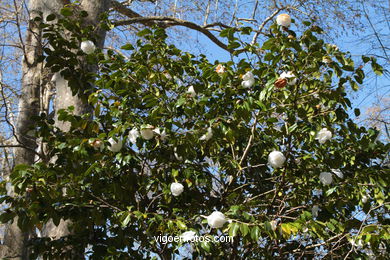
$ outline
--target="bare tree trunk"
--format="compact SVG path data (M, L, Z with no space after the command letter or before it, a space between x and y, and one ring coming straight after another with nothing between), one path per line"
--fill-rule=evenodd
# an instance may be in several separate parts
M61 109L65 109L70 106L74 106L74 114L81 115L92 111L86 102L85 104L79 96L73 96L70 88L69 88L66 80L59 80L56 85L56 94L54 102L55 113ZM109 10L111 0L85 0L81 2L80 9L84 10L88 13L88 17L86 19L86 25L92 25L97 29L96 33L97 45L98 48L103 48L106 32L98 27L100 15ZM57 239L72 234L72 222L69 220L61 220L58 226L54 225L53 221L49 221L43 228L42 235L53 239ZM55 125L63 131L68 131L70 127L69 124L57 120L57 114L55 117ZM80 258L84 252L73 252L72 258ZM87 70L96 71L96 66L88 66Z
M18 143L25 147L15 148L15 165L22 164L34 164L35 150L37 147L36 138L28 135L29 130L34 123L33 117L39 115L40 109L40 95L43 82L48 82L43 78L43 64L38 62L38 58L42 53L42 45L41 30L38 25L40 25L32 19L41 14L47 15L51 13L59 13L60 8L68 1L58 0L29 0L29 10L30 16L29 27L24 40L24 58L22 66L23 74L21 96L19 102L19 112L15 132L15 138ZM17 218L15 218L12 224L6 225L4 233L4 241L0 248L0 259L28 259L27 243L29 238L29 233L21 231L17 224ZM55 110L75 106L75 113L80 114L84 113L88 111L88 106L81 101L77 96L73 96L70 89L66 83L56 87ZM110 0L84 0L80 5L82 9L88 12L87 23L97 26L99 21L99 17L102 12L109 11ZM47 236L56 238L68 235L70 232L68 228L70 221L61 221L60 225L57 227L52 224L46 226L44 232ZM97 31L98 47L103 47L105 35L105 31L98 29ZM57 125L65 132L68 126L57 122Z
M34 163L36 144L36 138L27 134L34 123L33 117L38 116L40 108L40 91L42 79L42 74L43 64L38 61L38 57L42 55L41 34L41 30L38 23L32 20L44 10L44 1L36 0L31 0L29 4L29 10L30 14L28 28L23 44L24 58L22 62L22 80L21 93L19 101L19 111L14 134L17 144L24 146L15 148L14 153L14 165L25 164L29 165ZM1 244L0 253L0 257L8 259L28 259L28 255L26 243L29 237L29 232L22 232L17 225L18 220L16 216L13 222L5 226L3 246Z

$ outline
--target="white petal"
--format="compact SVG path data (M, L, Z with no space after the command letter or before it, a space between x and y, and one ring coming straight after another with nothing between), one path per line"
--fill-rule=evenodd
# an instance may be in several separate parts
M319 177L321 182L324 184L322 185L330 185L333 181L332 174L329 172L322 172Z
M83 52L87 54L90 54L94 52L96 48L94 43L93 42L88 40L89 41L84 41L81 43L81 47L80 47Z
M291 23L291 17L287 14L281 14L279 15L278 15L276 20L278 25L286 27L289 27Z
M178 183L172 183L170 187L171 192L173 196L179 196L184 190L184 186L182 184Z
M332 172L340 178L342 179L344 176L341 170L337 169L331 169Z
M279 168L283 167L283 165L286 159L284 155L279 151L274 151L270 153L268 157L268 163L274 168Z

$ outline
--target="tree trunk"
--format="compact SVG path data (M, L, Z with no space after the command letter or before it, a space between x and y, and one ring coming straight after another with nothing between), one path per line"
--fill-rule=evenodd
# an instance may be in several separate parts
M41 30L39 27L39 23L32 20L46 9L44 1L38 0L30 0L29 5L29 21L23 48L24 54L24 58L22 62L22 80L21 93L19 101L19 111L14 135L17 145L21 145L24 147L17 147L14 151L14 165L23 164L34 164L35 150L37 146L35 137L29 135L30 128L34 125L33 117L39 115L40 107L40 91L41 89L43 64L38 61L38 57L42 55L42 45ZM28 256L26 244L29 237L29 232L22 232L17 225L17 216L12 223L5 225L3 244L0 249L0 258L13 259L28 259Z
M81 115L91 111L90 107L77 96L73 96L71 90L68 86L66 80L59 80L56 85L56 94L54 102L55 114L56 112L55 121L56 126L63 131L69 131L70 124L57 120L57 111L68 108L70 106L74 106L74 114ZM94 28L97 28L96 32L97 46L99 48L103 48L106 32L99 27L98 27L100 15L109 10L111 0L83 0L80 5L80 9L87 11L88 15L86 19L86 25L93 25ZM61 220L58 226L55 226L51 220L44 227L41 235L56 239L72 234L72 222L69 220ZM73 252L72 258L80 258L84 252ZM96 66L89 66L87 69L91 71L96 71ZM69 248L65 250L73 250Z
M46 16L51 13L59 13L60 8L68 1L60 0L29 0L29 12L30 16L29 25L24 42L24 59L22 65L23 76L22 80L21 95L19 102L19 112L15 131L16 141L25 147L15 148L15 165L22 164L34 164L35 152L37 145L36 138L28 135L29 130L34 123L32 118L39 115L40 109L40 102L43 82L47 82L43 75L43 63L38 62L38 58L42 53L42 44L41 30L38 23L32 20L36 17L42 14ZM12 224L10 223L5 226L4 237L3 243L0 247L0 259L28 259L28 253L27 244L29 237L29 232L22 232L17 225L17 218L15 218ZM88 110L88 106L81 101L78 97L73 96L70 89L66 83L56 87L55 110L75 106L75 113L80 114L84 113ZM87 11L89 15L85 21L97 27L100 15L103 12L108 11L110 4L110 0L83 0L80 5L81 9ZM47 225L44 230L45 235L57 238L68 235L70 232L68 228L70 221L61 221L60 225L57 227L52 224ZM98 29L96 33L98 41L97 47L103 47L105 36L105 31ZM66 132L68 126L56 121L57 125Z

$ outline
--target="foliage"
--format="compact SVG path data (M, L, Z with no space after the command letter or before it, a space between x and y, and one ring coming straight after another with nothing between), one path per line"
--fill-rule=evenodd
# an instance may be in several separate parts
M17 215L22 229L41 228L51 218L57 225L61 219L72 219L76 233L64 239L36 238L32 240L33 258L40 254L49 259L65 253L66 244L79 247L94 259L145 258L159 256L165 259L182 252L183 242L164 244L154 240L157 235L178 235L191 229L199 235L226 234L234 237L234 243L193 243L192 257L202 256L227 257L232 255L251 258L325 255L363 257L371 253L379 255L389 248L388 199L389 168L384 165L389 146L377 141L378 131L357 126L349 117L350 102L344 90L349 87L356 90L364 80L362 68L356 68L350 56L320 39L321 29L306 22L307 30L299 36L274 24L261 48L240 43L233 32L228 30L221 33L240 54L235 60L224 63L226 71L220 74L215 71L218 62L211 64L204 55L197 57L167 44L164 29L142 30L136 45L127 44L122 48L128 57L113 51L104 54L98 51L89 55L74 51L85 38L92 39L88 31L79 30L77 24L64 19L55 26L47 26L45 36L55 49L45 48L47 65L66 78L75 93L90 95L88 101L93 108L93 115L72 115L72 108L58 112L58 119L71 123L71 129L65 133L55 127L54 121L43 115L37 120L36 133L47 146L47 159L30 166L18 165L11 177L17 197L7 196L4 188L2 200L11 205L0 217L4 223ZM134 128L139 129L148 124L166 131L167 137L156 134L150 141L139 137L134 144L129 141L129 132ZM223 212L230 221L222 229L209 229L205 217L215 210ZM283 168L275 169L267 165L268 154L274 150L281 151L287 159ZM297 76L297 84L276 88L275 83L283 71L290 71ZM340 168L345 178L335 177L331 185L323 186L318 174ZM97 75L88 74L77 60L82 55L90 64L99 63ZM251 88L242 88L241 76L251 70L257 79ZM321 145L315 136L324 127L332 132L334 138ZM183 194L174 198L169 190L171 182L180 182L185 186ZM122 139L124 144L119 152L110 152L108 138ZM71 31L75 34L68 40L61 36L61 27ZM364 62L370 62L376 72L381 70L373 58L364 57ZM212 128L212 139L201 140L208 128ZM104 147L95 149L92 145L98 140L104 142ZM312 208L319 205L318 217L312 216ZM193 86L196 96L187 93L189 86ZM363 219L355 216L360 212L367 214Z

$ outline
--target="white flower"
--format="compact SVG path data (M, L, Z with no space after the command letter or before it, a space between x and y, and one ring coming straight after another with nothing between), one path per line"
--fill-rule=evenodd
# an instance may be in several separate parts
M330 46L335 49L337 52L339 50L338 46L334 44Z
M81 44L81 49L84 53L88 54L92 54L95 50L96 49L95 45L92 41L88 40L87 41L83 41Z
M134 128L130 131L128 136L131 143L135 144L137 139L140 135L139 131L135 128Z
M207 141L211 139L213 136L212 128L210 127L209 127L206 134L203 135L198 139L202 141Z
M277 16L276 20L277 24L281 26L288 27L291 25L291 19L290 15L286 14L281 14Z
M324 184L322 185L329 185L331 184L333 180L332 175L330 172L322 172L319 177L321 182Z
M221 228L227 221L223 213L222 213L218 211L215 211L207 217L207 221L209 226L212 228Z
M174 154L175 158L179 161L182 161L183 159L183 157L178 155L177 152L177 147L174 147Z
M194 98L196 95L196 93L193 86L191 84L191 87L190 85L187 91L187 92L190 96L190 97Z
M331 139L332 137L332 133L326 128L324 128L320 130L317 134L316 139L318 140L320 144L324 144L326 141Z
M277 226L277 221L276 220L271 220L273 221L270 221L271 228L274 232L276 230Z
M115 139L111 138L107 141L110 143L110 146L108 146L108 149L113 152L119 152L121 150L122 146L122 140L118 139L118 141L115 141Z
M368 199L369 198L365 195L363 195L362 198L362 202L363 204L367 203Z
M154 135L153 128L154 130L154 127L150 125L145 125L147 126L142 127L140 131L140 133L143 139L148 140L152 139Z
M337 169L331 169L332 172L340 178L342 179L344 176L341 170Z
M186 242L191 241L195 238L196 234L194 231L187 231L183 233L182 233L180 237L182 238L180 239L184 241L182 242Z
M166 130L164 129L162 133L160 135L161 140L163 140L164 141L168 135L166 134Z
M318 217L319 207L318 205L314 205L312 208L312 214L313 218L317 218Z
M223 64L218 64L218 65L215 70L218 74L223 74L225 71L225 66L221 65Z
M268 163L274 168L281 168L283 165L286 159L284 155L279 151L274 151L270 153L268 157Z
M152 131L161 137L159 138L164 141L166 139L167 135L165 129L164 129L162 133L159 128L157 128Z
M295 85L297 81L297 79L295 75L290 71L288 73L284 72L278 77L280 78L287 79L288 85Z
M170 187L171 192L173 196L179 196L184 190L184 186L182 184L178 183L172 183Z
M243 75L242 80L243 80L241 84L244 88L248 88L252 87L255 82L255 79L253 73L250 71L247 72L247 73Z

